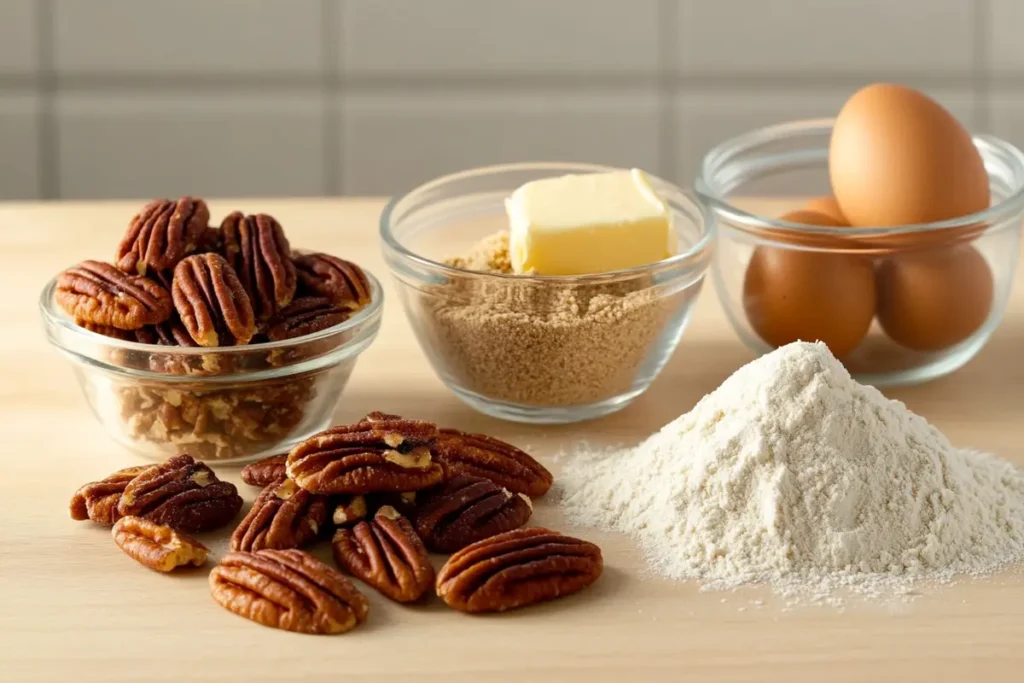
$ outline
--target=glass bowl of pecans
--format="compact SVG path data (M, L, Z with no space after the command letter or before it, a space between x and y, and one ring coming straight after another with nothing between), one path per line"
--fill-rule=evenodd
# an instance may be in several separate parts
M372 343L379 329L384 297L378 280L355 264L328 254L293 251L279 223L269 215L232 213L217 228L209 226L209 212L204 201L187 197L176 200L155 200L133 217L112 263L87 260L62 272L44 288L39 303L48 340L69 358L88 403L114 440L145 458L162 460L180 452L202 460L241 463L280 453L327 426L359 355Z

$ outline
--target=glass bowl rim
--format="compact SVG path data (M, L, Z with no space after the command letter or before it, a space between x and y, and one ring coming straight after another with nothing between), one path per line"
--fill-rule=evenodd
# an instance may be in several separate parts
M590 283L648 275L652 272L677 266L691 266L698 257L707 253L715 241L716 226L707 204L691 192L654 174L647 174L654 180L664 184L676 191L700 218L700 238L686 250L666 259L640 266L603 273L567 276L524 275L486 272L451 266L418 254L405 246L396 237L392 229L392 216L398 204L409 197L461 180L484 174L536 170L561 170L567 173L582 172L594 173L623 170L619 167L581 162L516 162L475 167L440 176L393 196L381 212L379 223L379 234L383 245L401 258L454 276L522 282Z
M751 145L794 138L800 134L829 132L833 127L836 119L827 117L794 120L757 128L727 139L709 150L702 159L694 185L697 197L716 213L748 229L757 230L765 228L775 230L798 231L836 236L881 236L974 227L980 224L998 223L999 219L1024 212L1024 154L1016 146L996 136L981 134L971 136L972 142L981 149L1008 159L1017 182L1009 196L984 210L954 219L925 223L894 226L850 227L815 226L779 220L744 211L722 198L720 191L712 189L707 180L731 156Z
M222 356L286 349L317 341L348 331L359 328L380 315L384 300L383 288L375 276L367 270L362 269L370 286L371 298L369 303L346 320L325 329L290 339L235 346L213 347L174 347L123 340L97 333L75 324L71 317L56 304L54 295L59 274L47 282L40 295L39 304L44 323L58 327L79 338L99 344L109 348L184 357L218 355ZM334 350L338 352L360 340L353 337ZM70 350L66 345L58 344L64 350Z

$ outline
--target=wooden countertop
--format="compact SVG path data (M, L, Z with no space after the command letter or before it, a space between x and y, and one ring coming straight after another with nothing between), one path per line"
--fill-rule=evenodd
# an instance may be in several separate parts
M142 569L116 549L106 528L70 521L66 503L76 487L136 461L109 440L87 408L68 364L44 341L36 301L45 282L61 269L84 258L108 258L138 203L9 204L0 206L0 421L5 446L0 481L0 680L96 682L218 681L275 682L284 680L405 682L662 681L1024 681L1024 576L1016 573L931 591L907 606L851 604L847 609L803 608L789 611L767 592L702 593L692 584L675 584L643 576L641 557L627 538L581 531L604 548L607 569L599 583L579 596L506 615L478 618L450 611L438 601L412 609L390 604L370 591L371 615L366 625L342 637L311 637L263 628L228 613L209 598L205 571L169 577ZM685 411L751 356L730 330L709 283L679 350L651 390L623 412L590 425L542 428L503 423L472 412L442 387L414 341L379 255L375 224L382 203L375 200L213 201L215 217L238 206L275 214L287 228L293 245L343 253L382 277L389 296L380 336L358 365L336 414L340 422L378 408L493 434L530 447L557 472L552 456L582 436L592 442L635 442ZM955 375L923 386L889 392L944 430L957 443L992 451L1024 465L1024 360L1024 274L1020 269L1006 321L976 359ZM557 508L541 500L533 522L562 528ZM237 470L218 468L222 475L237 482ZM248 501L255 491L240 486Z

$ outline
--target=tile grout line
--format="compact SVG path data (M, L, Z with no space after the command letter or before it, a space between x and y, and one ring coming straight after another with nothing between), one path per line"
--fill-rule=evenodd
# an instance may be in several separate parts
M812 92L822 89L862 85L867 73L827 76L793 73L756 74L752 73L695 74L659 73L560 74L534 73L484 75L477 74L416 76L398 76L391 74L359 75L343 75L337 67L329 65L318 74L260 75L236 74L207 75L187 74L149 74L141 75L106 73L62 75L50 73L54 89L95 93L124 92L146 92L174 90L254 92L264 88L278 88L286 90L328 90L335 94L350 90L365 92L430 92L440 88L487 90L494 92L533 89L543 91L571 89L580 92L608 89L640 89L664 84L671 88L696 87L714 91L732 91L738 88L779 86ZM965 76L933 73L888 73L889 80L918 82L923 87L973 87L978 76L973 72ZM32 76L0 75L0 88L33 88L37 81ZM987 81L1015 87L1024 87L1024 73L1018 74L989 74Z
M990 47L991 43L992 13L990 0L977 0L974 4L974 24L973 69L974 95L978 129L985 132L991 132L992 120L991 84L990 79L992 68Z
M56 111L56 82L54 60L54 6L52 0L38 0L35 30L37 35L37 47L38 69L36 85L39 98L39 110L37 114L37 147L40 161L37 180L42 199L58 199L61 195L59 165L59 130Z
M339 98L340 88L335 85L338 79L340 52L338 27L344 18L343 9L339 6L340 0L321 0L321 36L323 65L321 83L321 94L324 100L323 107L324 118L323 125L323 188L325 195L332 196L343 194L343 180L340 160L341 152L341 108Z
M658 43L657 88L659 124L658 138L659 148L658 159L660 176L676 184L681 184L682 179L678 177L680 166L678 138L676 129L677 111L676 101L677 91L672 77L674 72L678 46L678 5L676 0L659 0L657 11L657 39Z

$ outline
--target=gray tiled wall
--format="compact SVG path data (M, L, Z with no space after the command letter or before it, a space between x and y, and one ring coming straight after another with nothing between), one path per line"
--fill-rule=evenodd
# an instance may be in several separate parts
M190 192L211 195L387 194L451 170L487 163L531 159L581 160L639 166L688 183L702 153L725 136L781 119L832 114L853 88L876 79L894 80L925 88L976 130L987 130L1024 144L1024 0L403 0L0 0L0 198L146 197Z

